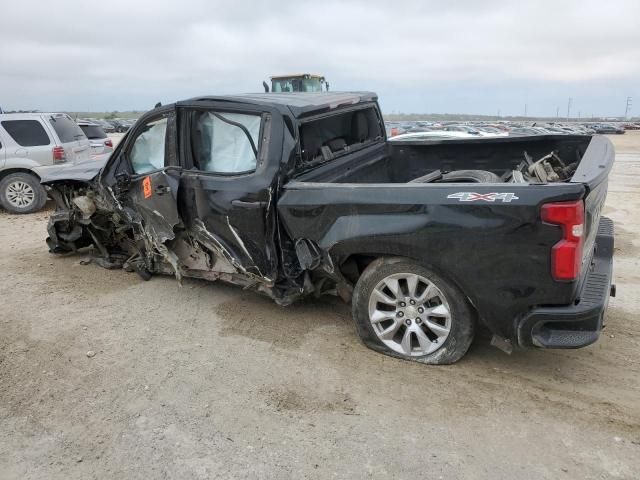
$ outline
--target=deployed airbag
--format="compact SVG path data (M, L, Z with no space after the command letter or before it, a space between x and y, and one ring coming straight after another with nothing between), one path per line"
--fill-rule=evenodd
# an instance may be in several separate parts
M200 140L200 149L198 157L200 169L211 172L228 173L236 173L252 171L256 169L257 159L254 150L259 144L261 117L257 115L227 113L205 112L198 117L196 128L198 129ZM247 135L248 131L251 141Z

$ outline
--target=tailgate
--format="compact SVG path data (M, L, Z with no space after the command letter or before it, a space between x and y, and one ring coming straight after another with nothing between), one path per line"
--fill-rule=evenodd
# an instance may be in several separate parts
M591 141L570 183L583 183L586 189L586 195L584 199L585 207L585 239L582 263L582 272L586 272L592 257L599 225L601 213L605 203L608 186L608 178L614 162L615 154L613 145L608 138L601 136L594 136Z
M68 160L74 163L80 163L90 159L92 151L91 146L89 140L80 140L67 144L63 144Z

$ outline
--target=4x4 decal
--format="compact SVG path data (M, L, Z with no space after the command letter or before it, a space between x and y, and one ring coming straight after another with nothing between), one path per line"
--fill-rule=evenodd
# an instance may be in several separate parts
M487 193L465 192L458 192L453 194L448 195L447 198L452 199L458 199L462 202L467 202L482 201L491 202L500 201L506 203L519 199L515 194L510 192L506 193Z

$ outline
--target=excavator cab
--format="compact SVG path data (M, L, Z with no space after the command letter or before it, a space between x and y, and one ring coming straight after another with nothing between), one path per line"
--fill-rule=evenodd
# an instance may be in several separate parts
M283 92L320 92L329 90L329 84L323 76L312 74L295 74L291 75L270 76L271 84L271 91L276 93ZM269 86L266 82L262 82L266 92L269 92Z

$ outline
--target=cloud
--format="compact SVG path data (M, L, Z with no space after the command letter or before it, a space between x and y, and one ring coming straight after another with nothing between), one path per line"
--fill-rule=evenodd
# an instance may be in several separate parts
M404 110L414 107L417 111L491 109L503 101L505 110L520 108L520 102L556 104L567 92L577 94L588 105L601 108L605 99L634 94L640 79L640 1L541 1L536 2L470 1L300 1L286 3L185 0L179 3L113 0L101 3L59 0L55 2L24 1L11 3L2 10L3 27L0 31L0 104L7 108L78 109L85 110L147 108L160 98L165 102L192 95L256 91L269 74L303 71L325 73L335 89L369 89L379 91L388 110Z

